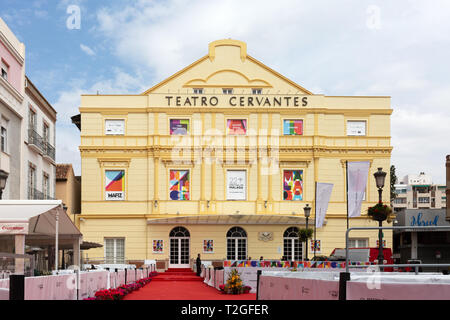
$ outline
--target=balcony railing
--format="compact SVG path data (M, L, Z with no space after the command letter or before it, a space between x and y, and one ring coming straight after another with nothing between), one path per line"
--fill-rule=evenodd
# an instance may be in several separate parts
M28 131L28 141L29 145L33 145L37 147L40 151L42 151L44 156L47 156L53 160L55 160L55 148L47 141L37 133L35 129L31 128Z
M55 160L55 148L49 143L44 141L43 144L44 150L44 155L49 157L53 160Z
M42 192L35 188L29 187L28 190L28 199L31 200L55 200L54 198L49 195Z
M29 145L33 145L37 147L39 150L43 150L43 139L34 129L30 128L28 131L28 141Z

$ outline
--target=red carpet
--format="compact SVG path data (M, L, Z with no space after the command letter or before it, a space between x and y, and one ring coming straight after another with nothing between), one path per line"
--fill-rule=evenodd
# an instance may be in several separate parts
M151 282L144 287L126 296L123 300L256 300L256 294L247 293L249 294L233 295L223 294L218 290L203 283L203 279L201 277L197 277L196 274L189 269L170 269L165 272L159 274L153 278Z

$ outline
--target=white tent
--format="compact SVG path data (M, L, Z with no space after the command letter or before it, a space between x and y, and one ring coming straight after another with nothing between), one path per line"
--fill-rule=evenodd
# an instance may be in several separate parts
M36 245L55 245L57 253L58 245L59 241L73 244L77 264L79 265L79 248L82 235L78 229L71 220L63 208L61 200L0 200L0 236L5 235L15 235L16 254L24 254L25 238L29 244Z

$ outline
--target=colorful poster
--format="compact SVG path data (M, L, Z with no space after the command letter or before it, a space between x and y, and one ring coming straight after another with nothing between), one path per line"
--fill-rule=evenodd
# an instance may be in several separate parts
M170 173L170 200L190 200L190 194L189 196L190 189L189 174L189 170L171 170Z
M124 178L125 174L125 170L105 170L105 200L117 200L115 201L125 200L125 180Z
M246 171L229 170L227 173L227 200L246 200Z
M283 199L288 200L303 201L303 170L285 170L283 177L283 192L284 190Z
M310 239L310 243L311 249L310 247L311 252L320 253L321 253L321 240L315 240L314 242L313 238L311 241Z
M206 253L213 253L214 251L214 245L213 240L203 240L203 252Z
M163 240L153 240L153 253L163 253Z
M284 120L284 124L283 129L284 135L303 135L303 120Z
M227 134L232 135L245 135L247 131L247 120L245 119L228 119L227 128L228 131Z
M170 134L173 135L187 135L189 131L189 120L187 119L171 119L170 122Z

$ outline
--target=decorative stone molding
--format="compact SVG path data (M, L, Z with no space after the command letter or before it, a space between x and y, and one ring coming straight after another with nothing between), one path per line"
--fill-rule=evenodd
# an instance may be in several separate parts
M259 232L258 235L258 240L266 242L271 241L273 241L273 232L269 232L265 231L267 232Z

